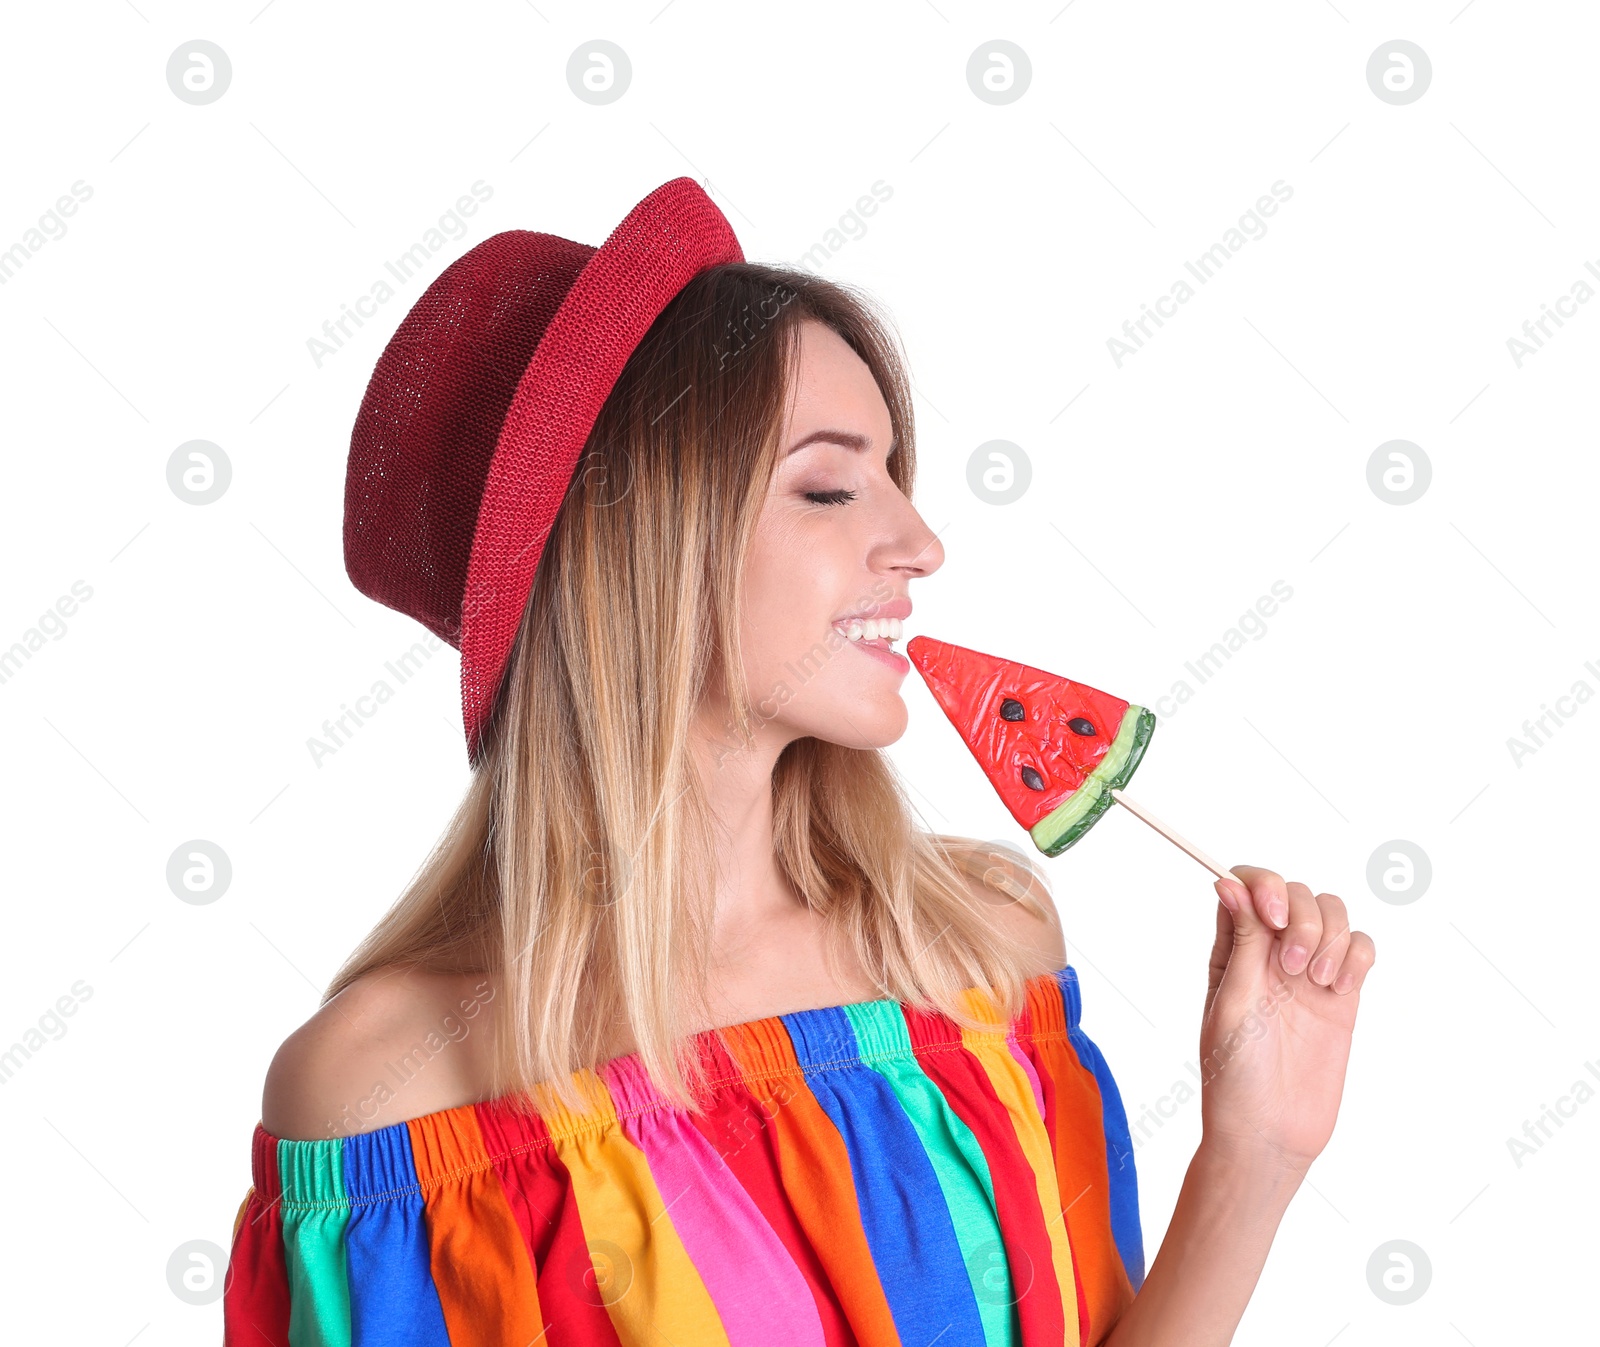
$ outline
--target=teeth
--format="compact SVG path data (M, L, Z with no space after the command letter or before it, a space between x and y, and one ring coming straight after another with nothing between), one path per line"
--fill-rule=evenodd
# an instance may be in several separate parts
M899 618L873 618L863 620L854 618L838 624L851 642L862 640L885 640L891 643L900 639L902 634L902 625Z

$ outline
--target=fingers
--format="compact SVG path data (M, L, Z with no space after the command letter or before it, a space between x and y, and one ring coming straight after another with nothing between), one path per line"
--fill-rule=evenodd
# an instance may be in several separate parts
M1304 972L1310 981L1345 995L1361 986L1375 959L1375 945L1368 934L1350 929L1346 905L1336 894L1314 893L1303 883L1286 881L1277 873L1258 866L1232 866L1236 881L1214 881L1216 891L1231 917L1235 945L1245 945L1266 937L1276 947L1281 971L1290 976ZM1222 945L1222 916L1219 912L1218 948L1213 952L1213 963Z
M1256 911L1267 925L1275 929L1286 927L1289 917L1287 886L1281 875L1261 867L1241 865L1232 867L1232 871L1249 891Z
M1300 882L1290 882L1285 885L1288 900L1289 920L1279 937L1279 961L1284 972L1292 976L1306 969L1318 947L1325 927L1324 916L1309 887Z
M1345 957L1352 937L1345 904L1335 894L1322 893L1317 895L1315 901L1321 911L1322 941L1321 946L1312 957L1308 976L1319 985L1327 986L1332 984Z
M1367 974L1375 961L1375 945L1368 934L1359 930L1350 933L1349 946L1333 983L1333 991L1339 994L1349 994L1363 985Z

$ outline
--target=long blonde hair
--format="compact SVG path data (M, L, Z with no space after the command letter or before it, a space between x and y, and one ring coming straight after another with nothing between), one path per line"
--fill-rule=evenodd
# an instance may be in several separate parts
M694 712L716 668L734 711L723 753L748 743L757 711L746 696L738 638L743 562L768 488L805 317L830 325L869 366L889 408L895 443L888 471L909 496L915 471L910 385L891 328L860 293L802 271L741 262L705 270L670 303L632 356L599 415L544 550L480 758L458 812L401 897L335 974L324 1002L370 971L392 965L496 974L508 995L497 998L490 1094L523 1108L553 1099L576 1111L588 1108L609 1025L625 1024L655 1085L680 1107L699 1108L705 1083L699 1056L684 1049L707 1018L714 824L688 740ZM851 947L883 995L940 1011L974 1028L962 991L981 987L1008 1019L1020 1013L1037 958L982 912L967 882L977 876L1045 921L1043 870L1018 851L919 828L892 763L884 753L803 737L785 747L772 773L775 858L796 894L823 918L833 942Z

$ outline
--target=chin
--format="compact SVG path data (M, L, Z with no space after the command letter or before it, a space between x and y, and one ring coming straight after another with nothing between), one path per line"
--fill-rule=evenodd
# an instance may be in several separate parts
M896 692L890 691L838 702L835 706L817 709L802 732L844 747L866 749L884 748L899 740L905 732L908 722L908 709Z

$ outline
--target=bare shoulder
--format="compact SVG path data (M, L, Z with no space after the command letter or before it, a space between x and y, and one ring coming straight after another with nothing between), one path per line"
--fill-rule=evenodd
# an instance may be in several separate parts
M268 1069L263 1091L261 1125L275 1138L295 1140L323 1140L358 1134L477 1100L486 1074L488 1045L492 1041L494 981L487 977L388 967L364 976L323 1005L282 1043Z
M967 878L969 890L994 925L1015 940L1036 951L1038 972L1057 971L1067 963L1064 933L1053 897L1039 874L1028 865L999 858L996 852L999 874L992 868L988 878L972 875Z

